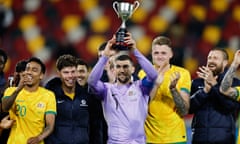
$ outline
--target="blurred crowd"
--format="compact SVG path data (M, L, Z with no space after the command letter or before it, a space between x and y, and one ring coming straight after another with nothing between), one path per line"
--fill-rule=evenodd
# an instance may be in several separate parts
M20 61L33 56L41 59L46 66L47 70L43 82L45 85L48 80L56 75L56 62L59 57L64 54L68 54L82 59L92 68L96 63L98 59L98 47L103 43L107 41L117 32L122 22L113 8L113 1L133 3L136 0L72 0L68 1L64 0L0 0L0 48L7 53L8 59L5 65L4 73L5 79L14 73L16 64ZM152 40L158 36L165 36L171 39L171 47L174 52L174 56L171 60L171 64L185 68L189 71L192 79L197 77L198 68L206 65L209 52L215 48L226 50L229 57L229 62L232 61L235 51L240 48L240 1L236 0L138 0L140 5L132 15L126 22L127 28L136 42L138 50L151 61L153 59L151 55ZM192 116L188 115L186 120L190 121ZM136 74L141 68L136 66ZM240 78L240 70L236 72ZM190 122L186 121L188 126Z
M73 0L69 1L61 0L0 0L0 6L1 35L0 46L9 54L9 59L5 70L7 75L13 72L15 64L20 60L33 55L41 58L44 62L49 70L46 77L51 77L54 73L51 69L53 68L57 57L63 53L67 53L79 56L91 65L96 64L97 47L112 36L120 26L121 20L114 11L112 5L113 1L105 0ZM240 2L237 0L212 0L208 1L202 0L139 0L140 4L139 8L134 12L132 16L127 22L127 28L133 35L137 42L138 47L142 53L150 58L151 42L154 36L161 35L168 36L172 40L175 53L175 57L172 61L177 65L182 66L190 70L192 76L195 77L195 73L199 65L203 65L205 62L204 58L212 47L218 47L226 49L229 54L231 59L235 50L239 47L240 23ZM133 0L128 0L128 2L133 2Z

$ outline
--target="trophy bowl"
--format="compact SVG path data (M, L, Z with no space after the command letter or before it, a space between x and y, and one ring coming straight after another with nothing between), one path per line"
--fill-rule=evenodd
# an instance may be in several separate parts
M124 37L127 36L126 32L127 34L126 22L132 15L135 10L139 7L140 3L138 1L134 1L134 3L133 4L126 2L119 2L115 1L113 4L113 8L119 17L121 18L122 22L120 27L117 31L116 34L116 44L114 45L114 49L121 51L124 50L128 50L128 46L127 45L124 41Z

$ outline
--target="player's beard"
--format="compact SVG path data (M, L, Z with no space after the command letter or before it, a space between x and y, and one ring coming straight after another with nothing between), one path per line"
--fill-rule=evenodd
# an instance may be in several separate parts
M131 76L122 74L118 76L118 81L123 84L126 84L131 78ZM121 78L121 75L124 75L124 78Z
M221 66L216 65L216 69L212 70L214 76L216 76L223 72L223 64L219 65Z

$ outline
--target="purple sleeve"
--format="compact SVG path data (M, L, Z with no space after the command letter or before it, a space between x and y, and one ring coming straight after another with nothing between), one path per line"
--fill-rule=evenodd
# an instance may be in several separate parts
M134 49L133 53L141 67L145 72L147 77L147 80L151 81L155 81L156 77L157 79L158 74L157 72L154 68L151 62L143 55L136 49Z
M90 87L90 89L94 91L94 93L99 94L97 95L101 95L104 91L105 87L103 82L100 79L102 75L104 68L104 67L108 60L108 57L103 56L101 57L100 58L96 64L93 68L88 78L88 83Z

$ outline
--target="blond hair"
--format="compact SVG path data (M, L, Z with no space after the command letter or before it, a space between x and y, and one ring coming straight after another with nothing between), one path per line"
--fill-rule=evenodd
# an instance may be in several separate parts
M157 45L166 45L171 48L171 40L167 37L163 36L159 36L155 38L152 43L152 46Z

